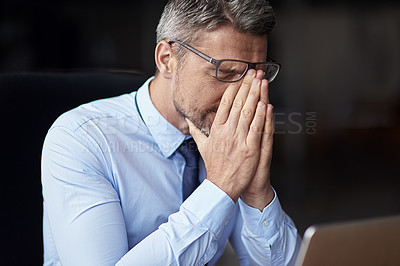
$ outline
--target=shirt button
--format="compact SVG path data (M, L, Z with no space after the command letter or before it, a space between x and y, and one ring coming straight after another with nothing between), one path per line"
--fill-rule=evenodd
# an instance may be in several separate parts
M263 224L264 226L268 226L269 225L269 221L268 220L264 220Z

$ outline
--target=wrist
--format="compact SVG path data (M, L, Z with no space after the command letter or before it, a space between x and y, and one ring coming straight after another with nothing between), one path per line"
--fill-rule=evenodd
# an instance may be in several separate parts
M266 189L257 193L253 193L245 192L241 195L241 198L248 206L259 209L261 211L263 211L265 207L269 205L271 203L275 196L275 194L271 186L268 186Z
M211 177L210 179L207 175L207 179L215 185L220 189L226 193L233 201L235 203L237 202L240 196L240 191L237 190L237 186L233 186L232 183L233 182L222 182L218 180L213 180Z

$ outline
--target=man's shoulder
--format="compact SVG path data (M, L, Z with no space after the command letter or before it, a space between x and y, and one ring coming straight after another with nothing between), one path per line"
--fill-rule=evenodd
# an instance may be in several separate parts
M58 127L63 127L75 132L80 128L84 127L89 123L94 125L102 126L100 125L113 126L123 123L126 125L128 119L129 123L139 125L140 123L140 116L135 101L136 91L129 94L124 94L119 96L97 100L81 105L65 113L58 117L51 127L51 128Z

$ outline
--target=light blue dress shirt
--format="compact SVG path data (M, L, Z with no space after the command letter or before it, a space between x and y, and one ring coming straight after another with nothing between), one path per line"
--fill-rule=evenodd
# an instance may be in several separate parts
M276 196L263 212L248 206L240 200L235 204L230 197L206 178L204 163L200 158L200 186L182 204L182 180L185 164L184 158L176 151L186 136L168 122L157 110L152 103L148 90L151 78L136 92L112 98L95 101L81 106L60 116L50 129L45 140L42 157L42 179L44 204L43 223L44 249L44 265L96 265L205 265L214 265L223 252L228 239L234 248L242 265L283 265L292 263L298 250L299 238L292 220L284 213Z

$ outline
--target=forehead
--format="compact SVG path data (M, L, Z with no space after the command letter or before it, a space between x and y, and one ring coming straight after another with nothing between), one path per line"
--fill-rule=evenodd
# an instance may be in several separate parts
M199 41L195 44L197 48L215 59L237 59L252 62L265 61L267 50L267 39L266 35L257 35L241 33L229 27L221 27L211 31L202 33L199 37Z

